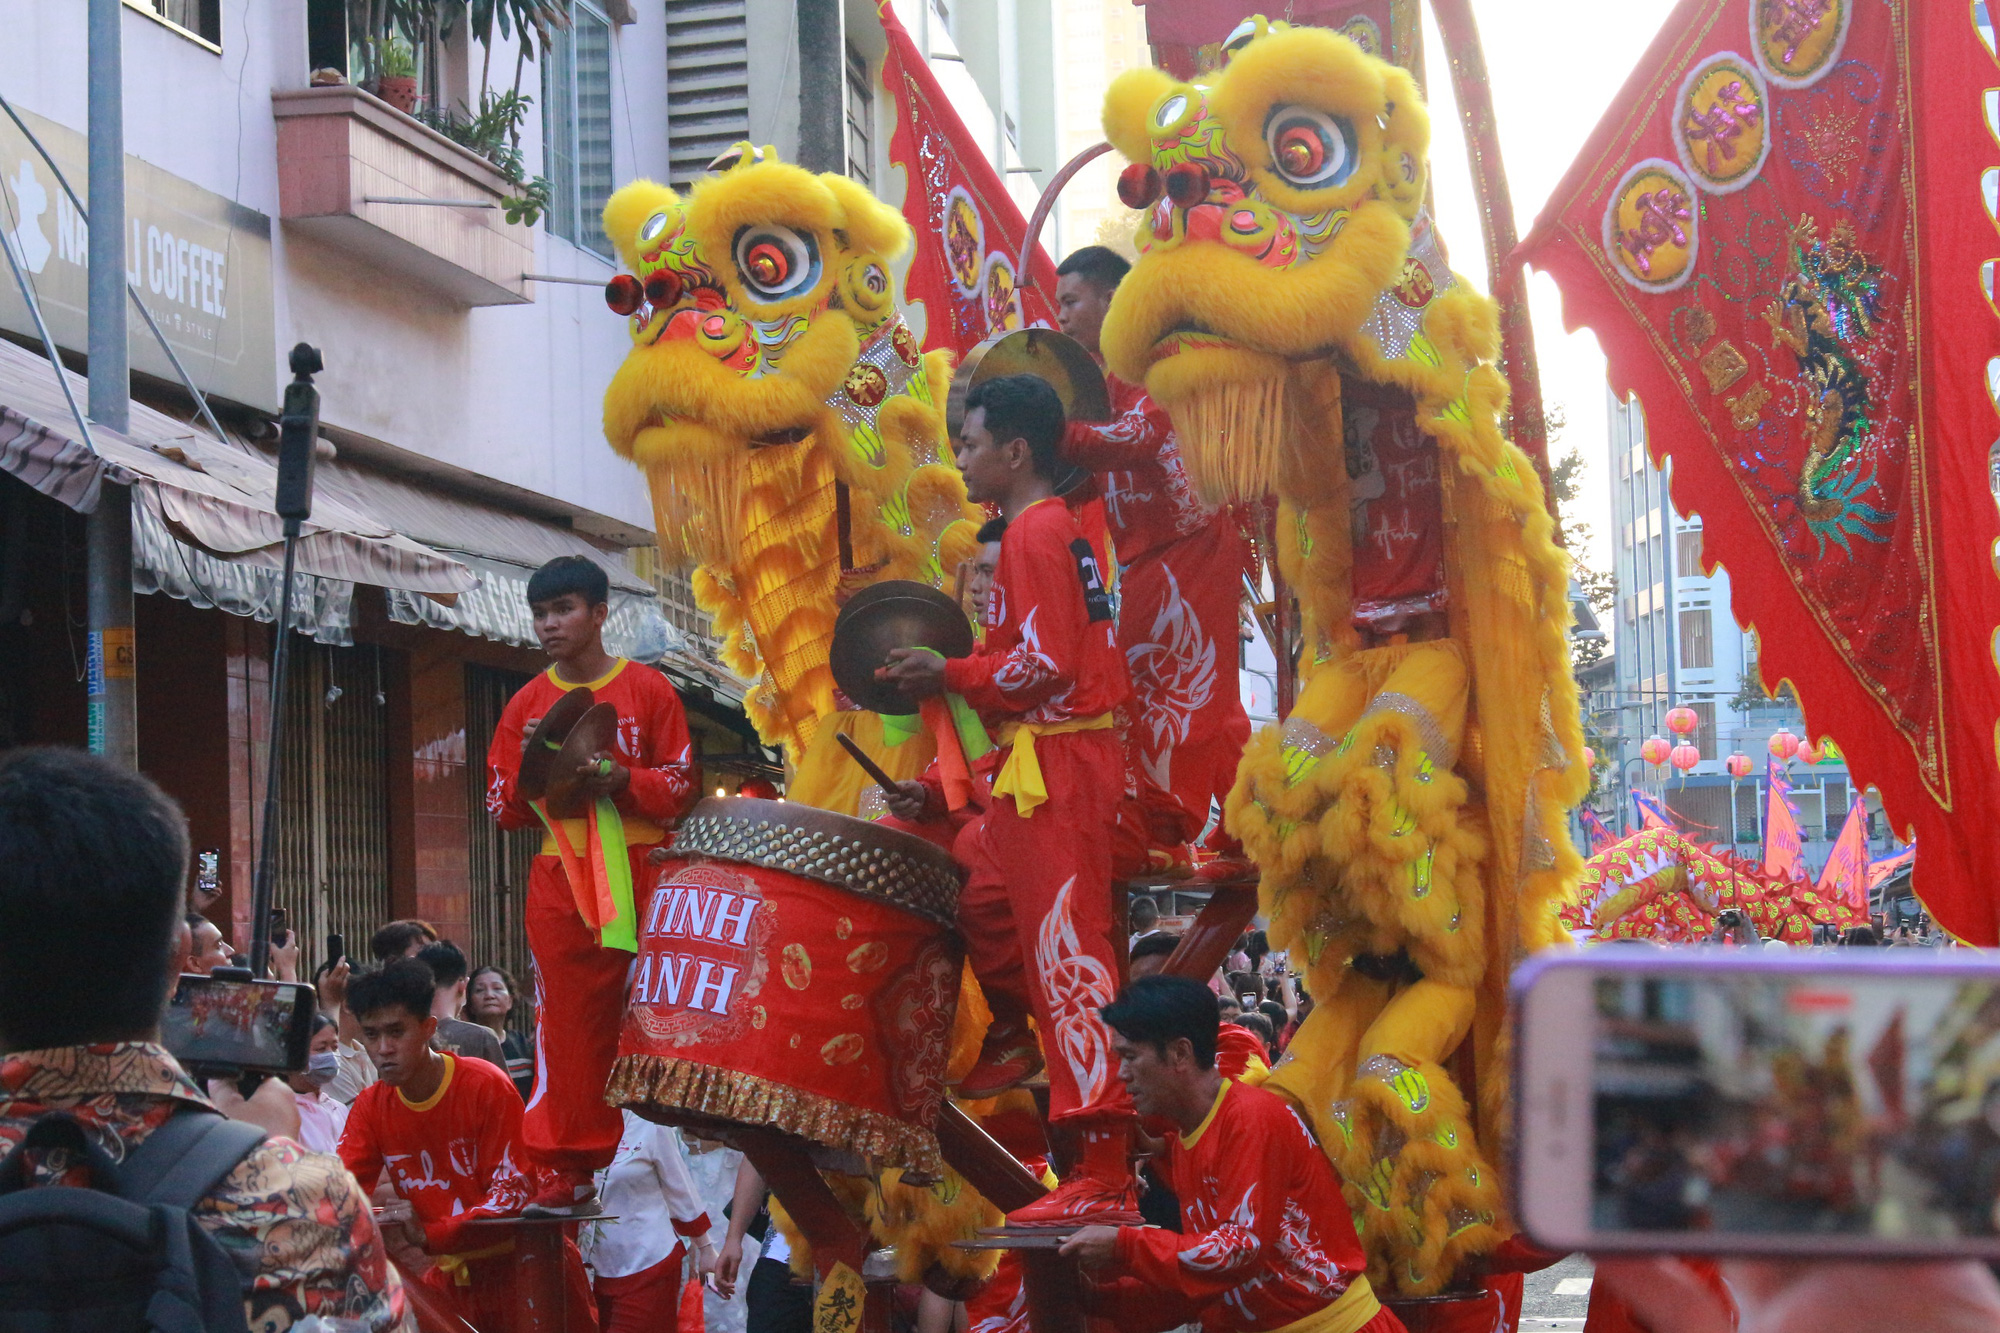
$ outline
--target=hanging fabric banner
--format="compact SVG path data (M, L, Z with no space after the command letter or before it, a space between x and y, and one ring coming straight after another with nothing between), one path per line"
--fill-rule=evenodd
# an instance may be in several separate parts
M1992 653L2000 590L1991 556L2000 526L1987 475L1997 423L1988 384L2000 381L2000 318L1992 301L1996 239L1980 184L2000 163L1982 106L1999 73L1983 5L1916 5L1907 0L1681 0L1516 254L1557 278L1571 326L1589 325L1603 343L1615 392L1639 396L1656 456L1671 457L1675 506L1703 518L1704 557L1729 568L1736 618L1760 631L1763 683L1792 682L1807 713L1809 736L1833 735L1858 785L1875 785L1896 830L1922 836L1914 887L1942 925L1973 944L2000 943L2000 899L1989 874L2000 827L2000 770L1994 751L2000 680Z
M1031 258L1033 285L1021 289L1015 269L1026 233L1026 221L1012 196L945 94L924 55L896 17L888 0L878 0L878 10L888 42L881 75L896 118L889 144L890 164L906 173L903 213L916 238L904 289L909 304L922 307L925 350L946 349L962 356L991 333L1034 325L1054 327L1055 267L1039 245Z
M1783 879L1800 877L1803 873L1802 853L1803 839L1800 826L1790 800L1790 784L1779 761L1774 757L1768 761L1764 849L1764 869L1766 874Z
M1593 809L1584 806L1580 811L1580 817L1587 843L1587 855L1596 855L1616 841L1616 837L1604 823L1602 817Z
M1677 829L1677 822L1674 816L1659 800L1648 793L1635 790L1631 794L1641 829L1660 828Z
M1870 862L1867 874L1867 886L1871 895L1879 885L1904 868L1913 865L1915 857L1915 847L1913 845Z

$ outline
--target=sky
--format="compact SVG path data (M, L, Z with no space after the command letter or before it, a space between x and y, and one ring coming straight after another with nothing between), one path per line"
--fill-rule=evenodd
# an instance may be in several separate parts
M1674 6L1666 0L1472 0L1493 92L1500 142L1520 235L1526 237L1546 201ZM1601 570L1610 568L1610 505L1605 459L1608 425L1604 359L1590 331L1564 332L1558 291L1551 278L1531 275L1529 300L1546 408L1568 418L1561 438L1551 442L1551 462L1575 447L1587 462L1575 516L1592 527L1592 544L1578 555ZM1426 5L1424 13L1429 102L1432 114L1432 180L1437 219L1455 270L1483 289L1490 288L1465 146L1439 37Z

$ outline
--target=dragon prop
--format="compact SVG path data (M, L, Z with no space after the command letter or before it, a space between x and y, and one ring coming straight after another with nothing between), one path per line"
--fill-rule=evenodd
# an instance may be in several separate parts
M1760 936L1808 946L1813 942L1814 926L1855 924L1843 902L1804 879L1783 880L1740 858L1694 842L1674 830L1655 827L1638 832L1586 859L1575 898L1558 913L1564 927L1572 931L1588 931L1595 941L1646 939L1692 944L1710 939L1718 912L1734 907L1747 913Z
M1501 432L1506 399L1495 306L1452 275L1424 204L1429 118L1411 76L1334 33L1252 19L1220 46L1221 67L1196 83L1141 69L1114 81L1103 112L1108 139L1128 160L1120 195L1137 210L1138 262L1117 291L1102 334L1110 369L1144 386L1173 415L1192 479L1211 501L1271 503L1276 564L1300 603L1302 693L1289 718L1252 739L1226 807L1229 825L1257 862L1273 945L1302 961L1316 1006L1268 1084L1304 1108L1343 1177L1378 1289L1407 1296L1435 1293L1510 1233L1498 1172L1508 1135L1507 976L1520 956L1562 938L1554 907L1580 866L1564 817L1587 783L1567 646L1566 570L1534 466Z
M696 600L713 618L730 668L758 681L745 705L764 740L789 746L800 767L791 798L853 814L860 772L831 745L836 730L852 734L899 778L914 777L930 756L923 743L883 746L875 714L841 711L834 726L819 726L837 707L827 654L840 596L877 579L917 579L936 584L972 550L976 518L946 451L942 408L951 373L948 353L924 353L899 313L889 265L911 242L902 216L841 175L811 173L778 160L773 151L740 144L682 197L654 181L636 180L614 193L604 209L604 225L630 272L611 281L606 300L630 318L633 346L605 393L604 426L608 442L647 474L662 552L693 563Z

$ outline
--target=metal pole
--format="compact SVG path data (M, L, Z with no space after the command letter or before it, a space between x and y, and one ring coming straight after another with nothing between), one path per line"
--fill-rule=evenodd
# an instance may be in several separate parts
M810 171L843 174L847 172L846 79L844 23L842 0L796 0L799 69L799 164Z
M88 187L92 206L88 247L89 417L103 426L122 433L129 426L129 371L126 308L125 207L122 120L121 0L88 0ZM88 731L91 750L130 767L137 767L135 644L133 638L132 539L129 489L106 484L97 508L87 519L88 585Z

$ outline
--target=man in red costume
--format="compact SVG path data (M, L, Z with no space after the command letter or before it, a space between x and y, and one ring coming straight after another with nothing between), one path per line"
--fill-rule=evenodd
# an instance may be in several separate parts
M347 998L379 1076L353 1103L339 1145L340 1157L365 1190L374 1191L384 1169L426 1251L436 1259L422 1283L477 1329L509 1328L519 1304L514 1282L514 1241L503 1229L471 1227L477 1220L519 1216L533 1191L518 1162L522 1121L521 1099L505 1072L487 1062L434 1051L429 1044L437 1023L431 1012L434 979L422 961L404 959L351 980ZM580 1256L573 1243L564 1242L571 1329L595 1329L594 1306Z
M1064 460L1097 472L1119 576L1118 644L1126 659L1132 687L1131 736L1141 778L1178 798L1197 829L1208 820L1212 800L1226 796L1251 729L1239 694L1239 614L1249 550L1234 513L1205 506L1193 491L1167 414L1138 387L1107 375L1116 418L1108 424L1068 423L1063 448ZM1071 253L1058 268L1058 320L1062 331L1098 357L1101 326L1115 290L1130 266L1122 257L1100 245Z
M1163 974L1135 981L1101 1015L1114 1034L1122 1081L1141 1114L1164 1117L1178 1128L1154 1163L1181 1204L1182 1230L1088 1225L1062 1244L1061 1252L1096 1272L1093 1306L1130 1333L1199 1321L1204 1333L1250 1333L1309 1328L1315 1333L1398 1333L1405 1326L1377 1302L1364 1271L1367 1264L1335 1171L1294 1110L1276 1095L1226 1079L1214 1066L1218 1014L1214 996L1201 983Z
M957 1088L969 1100L993 1096L1028 1079L1043 1063L1026 1020L1032 1013L1048 1053L1051 1121L1067 1122L1082 1143L1077 1164L1062 1187L1011 1216L1015 1225L1059 1225L1090 1217L1137 1221L1136 1196L1127 1158L1133 1110L1114 1076L1110 1037L1096 1012L1116 992L1117 957L1112 936L1110 829L1124 786L1124 760L1112 713L1128 696L1124 663L1114 640L1111 605L1096 560L1066 507L1052 493L1065 417L1060 400L1045 380L1011 375L976 385L967 398L963 431L953 448L971 500L998 505L1008 522L988 603L984 645L970 656L949 662L923 649L894 650L883 673L916 699L948 690L962 695L1009 750L998 768L987 809L956 838L955 851L968 870L958 916L968 955L994 1015L977 1063ZM902 790L936 804L937 792L905 783Z
M615 753L594 757L610 764L586 763L588 793L611 798L621 816L635 885L641 883L647 852L660 845L693 794L690 735L677 693L662 674L605 652L601 635L608 612L608 579L602 568L584 557L551 560L530 579L528 597L539 642L555 663L516 693L503 712L489 750L488 810L503 830L537 826L542 817L516 790L523 746L534 725L565 693L581 685L618 711ZM527 935L537 971L536 1087L528 1103L524 1128L524 1154L544 1183L529 1211L559 1215L589 1212L595 1204L594 1174L611 1163L624 1128L620 1112L604 1102L603 1090L616 1055L632 955L604 947L580 911L552 830L530 868L526 907ZM584 819L562 821L571 846L585 849L590 835Z

